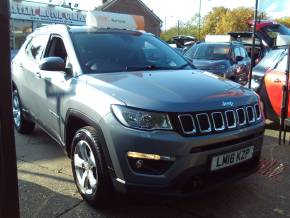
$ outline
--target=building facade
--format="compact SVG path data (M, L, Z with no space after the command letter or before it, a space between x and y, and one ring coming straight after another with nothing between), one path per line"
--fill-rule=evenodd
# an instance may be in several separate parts
M161 28L162 22L160 18L150 9L140 0L104 0L102 5L96 9L99 10L103 10L101 11L120 13L135 15L140 15L144 17L145 25L145 31L150 32L157 36L160 36L161 32Z
M25 40L26 36L38 27L49 24L56 24L81 25L85 25L85 20L86 12L82 11L71 10L70 8L40 3L24 1L10 1L10 12L11 16L10 23L11 36L10 39L11 45L11 49L19 49L22 44Z
M36 2L16 0L12 0L10 3L10 8L11 18L10 23L11 35L10 39L11 43L11 49L19 49L22 44L25 40L27 35L29 34L37 28L44 25L51 24L83 25L85 25L86 15L86 11L77 10L66 7ZM150 32L158 36L161 34L161 20L140 0L99 0L100 5L96 5L96 10L100 10L102 11L144 16L145 26L145 31ZM95 5L98 1L94 1Z

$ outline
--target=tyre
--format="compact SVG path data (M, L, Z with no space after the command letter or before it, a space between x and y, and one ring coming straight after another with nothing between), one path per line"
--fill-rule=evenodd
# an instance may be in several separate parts
M12 97L13 115L13 120L15 128L19 133L26 134L30 133L34 130L35 126L35 123L29 120L24 117L22 107L20 98L17 90L15 90L17 89L13 90Z
M72 142L71 161L72 169L74 180L79 191L81 195L88 203L94 207L98 208L106 206L108 202L109 198L113 193L113 188L111 180L108 171L103 152L102 147L105 146L105 141L101 132L91 127L85 127L79 130L78 130L74 137Z

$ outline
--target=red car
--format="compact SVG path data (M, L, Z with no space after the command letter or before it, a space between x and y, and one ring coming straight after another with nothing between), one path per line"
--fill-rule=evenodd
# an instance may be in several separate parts
M264 105L264 109L266 117L271 120L277 122L279 121L279 118L281 114L282 94L282 87L285 82L286 78L285 73L287 66L288 55L285 55L283 59L278 63L274 69L270 69L265 75L263 84L259 92L262 101ZM290 104L288 104L288 117L290 117Z

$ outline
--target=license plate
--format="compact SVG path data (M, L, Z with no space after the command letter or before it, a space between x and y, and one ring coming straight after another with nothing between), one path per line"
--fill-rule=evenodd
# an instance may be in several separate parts
M254 150L254 146L252 146L250 147L244 148L237 151L216 156L212 158L211 165L211 171L213 171L221 169L238 164L247 160L251 159L253 156Z

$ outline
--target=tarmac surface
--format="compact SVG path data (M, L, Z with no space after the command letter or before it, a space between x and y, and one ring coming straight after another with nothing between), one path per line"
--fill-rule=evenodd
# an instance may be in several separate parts
M288 144L284 145L278 145L278 132L275 126L268 124L265 135L260 172L235 183L226 186L202 196L184 199L174 200L169 200L154 198L147 199L142 196L135 198L121 197L115 201L108 208L101 210L96 210L83 201L76 188L71 172L70 161L58 145L48 136L43 131L38 128L30 135L26 136L16 133L16 142L18 169L20 200L20 209L21 217L26 218L34 218L59 217L64 218L87 217L151 217L194 217L203 218L207 217L211 218L226 217L290 217L290 147Z

